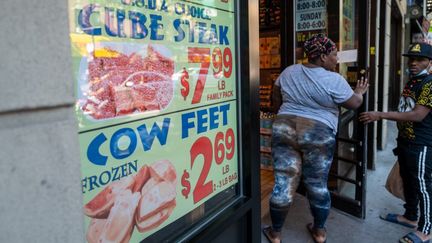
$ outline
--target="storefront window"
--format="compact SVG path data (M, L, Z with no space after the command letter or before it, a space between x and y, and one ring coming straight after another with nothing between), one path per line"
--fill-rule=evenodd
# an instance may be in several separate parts
M71 48L76 91L76 116L78 120L81 155L81 186L84 200L83 205L87 241L92 242L108 241L135 242L150 238L160 241L177 237L200 221L226 205L239 195L239 182L238 87L235 1L223 0L219 1L133 0L69 0L69 7Z

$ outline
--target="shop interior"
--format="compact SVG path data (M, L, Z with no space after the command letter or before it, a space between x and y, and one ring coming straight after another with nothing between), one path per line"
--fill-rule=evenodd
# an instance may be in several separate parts
M259 42L260 48L260 87L259 91L260 97L260 139L261 183L261 196L262 200L261 204L262 214L268 213L268 199L271 193L273 185L272 160L271 151L271 144L272 122L275 116L272 107L272 94L273 84L282 70L281 63L281 4L280 0L272 1L264 0L260 0L259 16L260 34Z

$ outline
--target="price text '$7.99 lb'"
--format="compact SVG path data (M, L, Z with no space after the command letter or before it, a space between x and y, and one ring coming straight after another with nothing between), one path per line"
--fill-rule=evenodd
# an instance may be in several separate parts
M212 62L213 77L217 79L224 78L222 77L228 78L231 76L233 67L233 59L231 50L228 46L222 50L218 47L215 47L212 52L210 48L188 48L188 63L200 63L199 73L192 99L192 104L196 104L201 102L202 93L203 93L207 78L209 68ZM186 100L189 94L190 90L189 78L189 73L187 69L183 68L182 74L180 78L180 82L182 86L181 93L182 97Z

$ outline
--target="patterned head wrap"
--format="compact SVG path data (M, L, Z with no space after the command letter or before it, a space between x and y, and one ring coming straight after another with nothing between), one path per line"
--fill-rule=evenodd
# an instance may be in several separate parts
M309 60L314 59L322 54L328 55L329 54L334 50L336 49L336 46L334 42L323 34L319 33L321 34L315 34L304 43L304 50Z

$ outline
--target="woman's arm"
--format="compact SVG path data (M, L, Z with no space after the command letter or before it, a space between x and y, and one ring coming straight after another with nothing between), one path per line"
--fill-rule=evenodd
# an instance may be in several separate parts
M356 88L355 89L353 94L348 100L341 104L344 108L351 109L356 109L361 106L361 105L363 102L363 94L367 91L369 86L368 79L364 79L363 77L359 80L357 80Z

